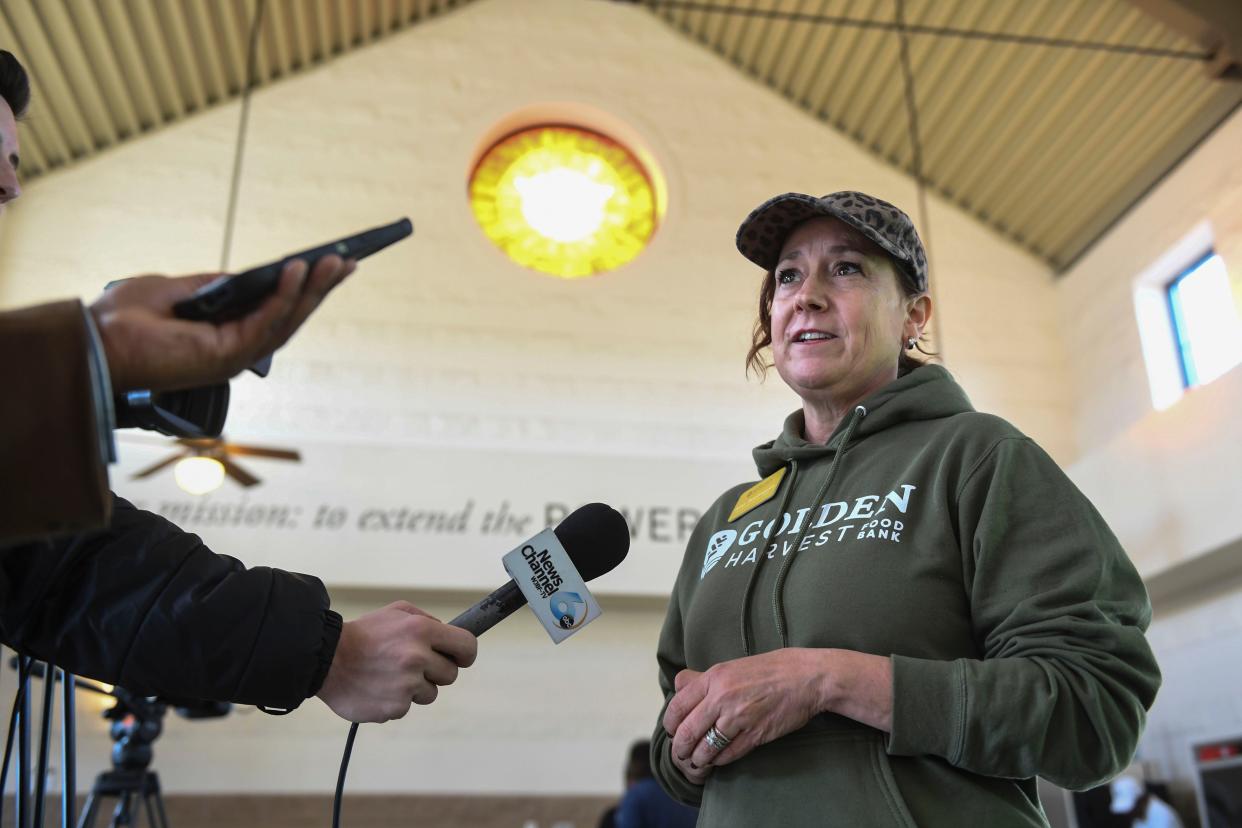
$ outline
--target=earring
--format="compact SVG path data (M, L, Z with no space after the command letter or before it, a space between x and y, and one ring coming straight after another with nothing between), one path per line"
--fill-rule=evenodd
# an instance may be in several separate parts
M917 341L915 337L908 337L905 343L906 350L913 350Z

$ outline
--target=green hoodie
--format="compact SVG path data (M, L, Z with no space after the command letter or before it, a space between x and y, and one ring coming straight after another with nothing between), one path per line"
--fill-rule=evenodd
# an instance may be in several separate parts
M660 679L667 705L677 673L784 647L841 648L892 657L894 708L890 735L832 713L819 714L806 726L714 771L704 787L691 784L671 761L668 736L657 721L652 750L655 775L676 798L701 806L699 825L713 828L829 826L1046 826L1033 777L1076 790L1098 785L1128 765L1161 678L1144 636L1151 609L1139 575L1096 510L1040 448L1005 421L976 411L945 369L926 365L900 378L861 403L823 446L804 441L802 412L790 415L780 438L753 451L762 477L787 469L772 496L730 520L740 497L756 484L746 482L725 492L706 513L689 540L658 647Z

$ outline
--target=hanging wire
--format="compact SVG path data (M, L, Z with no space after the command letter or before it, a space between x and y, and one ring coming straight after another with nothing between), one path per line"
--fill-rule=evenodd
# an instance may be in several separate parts
M1203 52L1030 35L918 24L904 25L898 22L760 8L746 8L730 4L706 2L699 0L643 0L642 5L655 11L663 9L693 11L757 18L773 19L895 32L905 31L909 35L925 35L1090 51L1095 51L1149 57L1210 62L1213 55ZM629 3L634 0L611 0L615 2Z
M931 257L931 234L927 203L927 189L923 163L923 148L919 124L915 92L915 81L910 56L908 31L904 23L905 0L895 0L895 14L900 48L899 53L904 85L904 95L908 118L910 140L912 155L912 173L916 181L920 234L930 263Z
M257 51L265 0L258 0L250 28L246 74L241 95L241 110L235 147L233 168L226 214L220 264L220 271L227 271L232 241L241 177L241 173L248 123L251 93L254 86L258 83L257 72Z
M912 159L912 173L916 182L919 235L923 243L927 259L928 277L927 289L930 293L933 257L931 232L927 196L927 185L923 162L923 148L919 123L915 89L915 81L910 54L908 29L905 23L905 0L895 0L895 17L899 42L899 53L908 119ZM935 355L943 359L943 346Z

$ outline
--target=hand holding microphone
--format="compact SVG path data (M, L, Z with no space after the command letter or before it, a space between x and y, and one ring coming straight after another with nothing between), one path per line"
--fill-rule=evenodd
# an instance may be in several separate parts
M439 687L451 685L456 679L459 669L473 665L477 652L477 638L469 632L443 623L408 602L398 601L343 625L335 656L318 696L340 717L353 722L381 722L403 717L413 703L427 705L437 698Z
M438 688L454 683L460 669L472 665L477 655L477 637L527 603L513 579L445 625L411 604L400 601L344 624L332 664L318 696L339 716L353 722L382 722L405 716L412 703L429 704L438 696ZM591 503L568 515L553 531L584 582L614 569L627 555L630 537L624 517L605 504Z

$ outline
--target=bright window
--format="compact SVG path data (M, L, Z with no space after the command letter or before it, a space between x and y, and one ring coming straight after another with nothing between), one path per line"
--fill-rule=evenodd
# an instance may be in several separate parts
M1167 294L1183 386L1189 388L1211 382L1242 361L1242 322L1224 262L1219 255L1211 254L1190 267L1169 284Z

